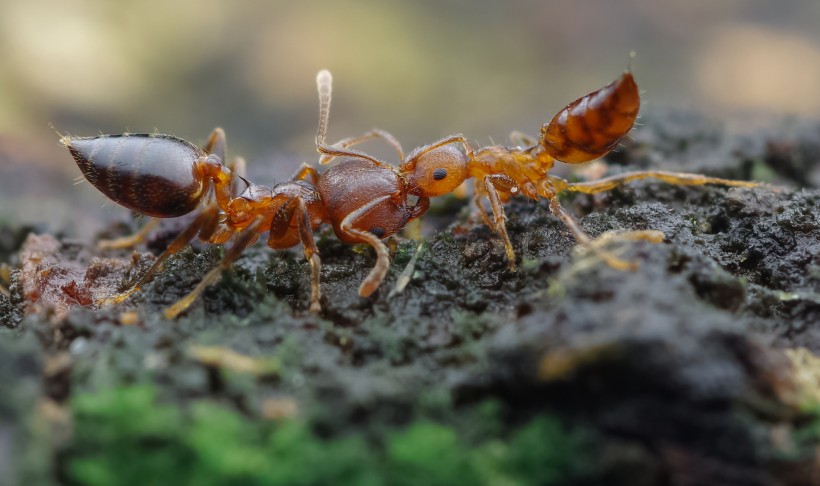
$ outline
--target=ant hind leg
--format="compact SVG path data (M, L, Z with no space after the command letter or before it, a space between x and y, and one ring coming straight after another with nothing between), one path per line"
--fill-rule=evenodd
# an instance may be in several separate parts
M562 221L572 234L578 244L587 249L603 261L609 266L617 270L629 271L633 271L637 269L637 264L633 262L628 262L616 256L602 248L605 244L617 236L608 235L606 234L600 238L592 241L587 234L583 231L577 221L560 203L557 196L552 196L549 200L551 212ZM663 233L654 231L636 231L623 233L626 239L651 241L656 242L662 241L663 237Z
M656 179L674 185L701 185L712 184L736 187L744 187L748 188L759 187L762 183L755 182L725 179L694 174L662 171L640 171L621 174L594 181L575 183L567 183L563 190L592 194L608 191L632 181L643 179Z
M141 227L138 231L130 235L124 237L112 239L106 239L98 241L97 246L98 250L108 250L132 248L146 240L151 231L156 227L159 222L159 218L151 218L148 222Z
M154 262L150 268L140 277L138 281L127 290L119 294L109 297L101 299L96 303L99 305L116 304L121 303L138 290L155 274L169 257L178 252L191 242L198 235L207 240L216 227L218 222L219 212L217 206L212 204L207 206L201 211L190 225L177 236Z
M258 236L261 225L261 220L257 220L238 234L233 244L227 250L224 256L218 265L207 273L192 291L164 310L163 315L168 319L175 319L178 315L189 307L206 288L217 281L220 277L222 272L228 269L231 265L241 254L246 248L255 242Z

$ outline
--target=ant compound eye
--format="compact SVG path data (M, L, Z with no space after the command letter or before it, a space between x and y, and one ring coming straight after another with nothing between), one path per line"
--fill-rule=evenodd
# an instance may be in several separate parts
M385 234L385 230L383 228L379 227L374 227L369 230L372 234L373 234L379 239L383 238Z
M434 170L433 175L433 179L437 181L439 181L447 177L447 170L444 168L438 168Z

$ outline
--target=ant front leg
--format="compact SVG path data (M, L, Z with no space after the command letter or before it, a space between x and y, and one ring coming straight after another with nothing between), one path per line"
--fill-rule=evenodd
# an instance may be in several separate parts
M761 183L726 179L711 177L695 174L660 171L638 171L640 172L625 173L594 181L578 183L569 183L560 180L558 186L563 186L563 190L592 194L608 191L632 181L643 179L656 179L670 184L687 186L713 184L726 186L751 188L761 186Z
M331 146L344 149L357 145L372 139L379 138L383 140L395 150L398 156L399 161L404 161L404 153L400 142L390 133L381 129L373 129L359 136L342 139ZM323 154L319 159L319 163L324 165L330 162L335 156Z
M484 182L476 182L474 185L474 189L472 198L473 210L470 216L473 221L477 214L485 225L490 228L493 228L494 224L490 219L486 209L483 204L483 198L488 196L487 192L484 188Z
M377 236L372 233L354 228L353 224L375 207L391 199L393 195L385 195L369 202L365 205L349 214L344 218L340 225L341 231L366 243L373 247L377 255L377 260L374 267L359 287L359 295L362 297L368 297L375 291L384 279L389 268L390 261L388 248Z
M516 255L506 229L506 218L500 198L494 184L501 181L505 185L514 184L508 177L502 174L486 175L483 180L483 190L486 194L491 204L494 219L491 225L489 223L487 214L482 208L481 212L485 221L501 238L505 248L508 264L508 268L512 271L516 271Z
M528 148L537 146L538 142L536 138L526 134L520 131L513 131L510 135L510 141L513 146L517 146L523 148Z
M164 310L163 315L168 319L174 319L182 312L187 309L206 288L218 280L222 272L230 268L231 264L238 258L245 249L257 240L261 226L261 218L257 220L238 234L234 242L226 252L223 258L217 266L208 272L191 292Z
M309 179L311 183L315 186L319 181L319 174L317 170L313 167L308 164L303 162L300 167L297 171L292 178L293 181L304 180Z

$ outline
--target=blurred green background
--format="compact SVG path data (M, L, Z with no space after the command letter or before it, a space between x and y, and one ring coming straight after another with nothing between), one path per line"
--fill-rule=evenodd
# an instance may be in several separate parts
M299 162L316 160L313 143L317 114L314 74L323 67L333 71L335 82L329 140L357 134L375 126L392 131L408 149L458 131L477 143L502 142L513 128L533 133L566 103L613 80L630 62L629 51L638 53L632 64L647 107L679 104L723 118L752 112L815 116L820 110L820 1L722 0L657 1L653 0L384 1L313 1L123 0L0 0L0 216L41 220L71 218L72 207L54 208L47 203L77 199L82 207L98 208L105 199L87 184L71 186L79 172L48 124L75 135L159 131L201 144L215 125L226 128L231 153L247 157L253 181L267 185L287 177ZM122 214L112 203L101 215ZM24 171L12 166L24 161Z

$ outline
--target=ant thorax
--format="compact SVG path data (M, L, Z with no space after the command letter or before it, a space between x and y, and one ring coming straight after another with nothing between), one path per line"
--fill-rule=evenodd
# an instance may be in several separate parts
M494 178L493 184L500 193L508 196L519 193L532 199L539 199L539 193L537 187L546 179L546 175L553 165L553 158L543 153L533 153L533 150L498 146L489 146L481 149L473 153L473 157L468 166L468 176L480 181L487 176L504 176Z

